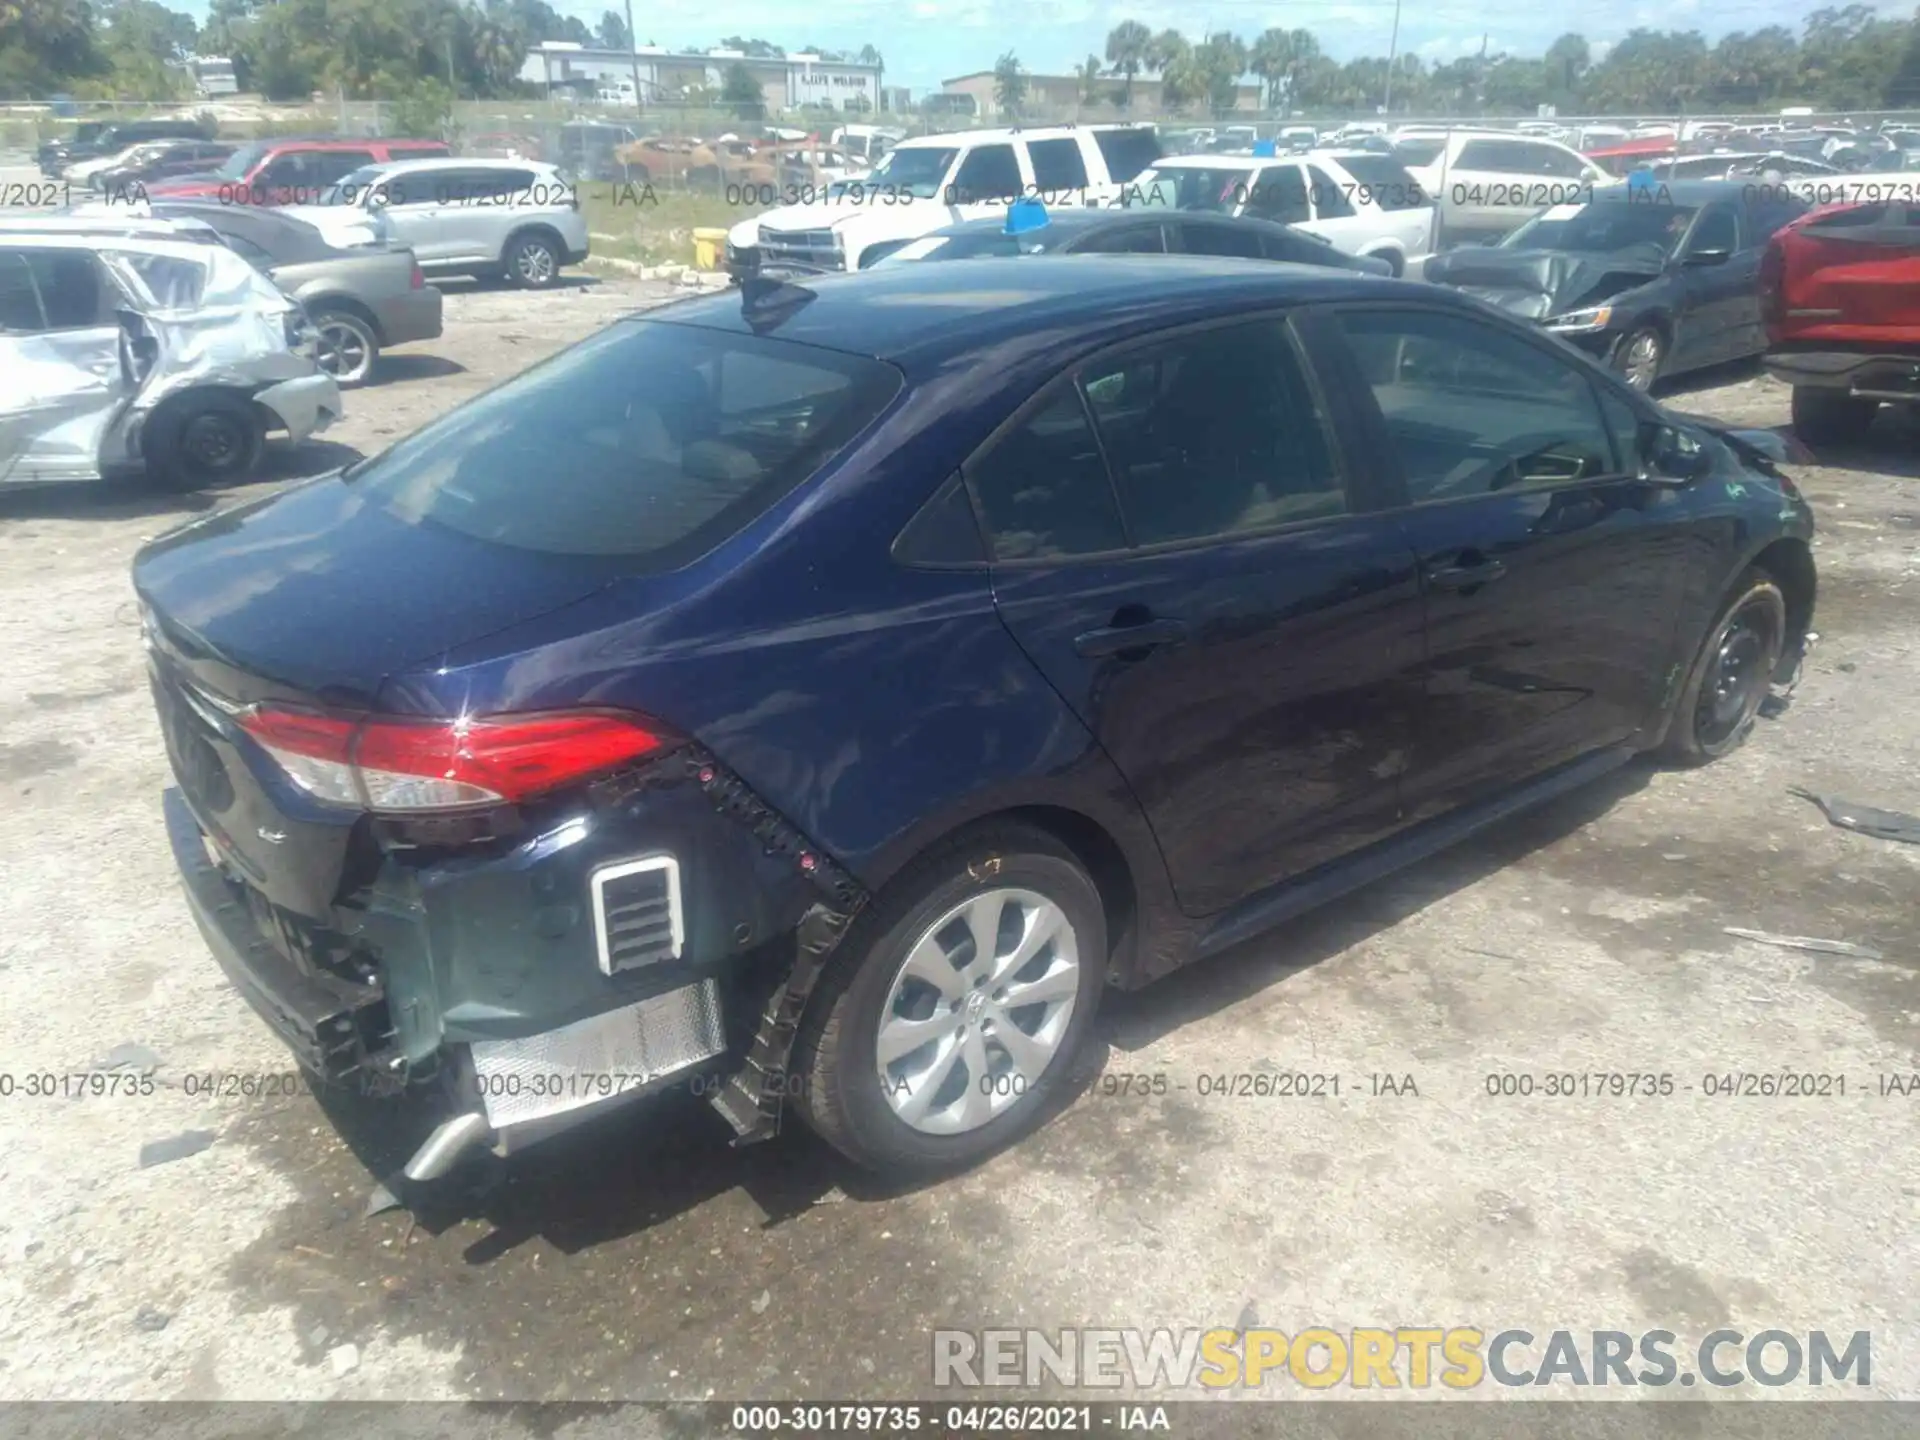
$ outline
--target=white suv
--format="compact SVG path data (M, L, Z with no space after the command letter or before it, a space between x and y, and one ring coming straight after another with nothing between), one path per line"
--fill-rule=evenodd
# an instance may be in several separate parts
M500 275L525 288L543 288L554 284L563 266L581 263L589 253L588 231L574 184L555 166L520 159L435 158L370 165L344 176L313 205L286 207L285 213L318 227L336 246L394 243L411 248L420 267L429 274Z
M766 268L807 273L862 269L913 240L952 224L1000 213L1014 200L1033 197L1048 206L1100 206L1116 200L1122 186L1158 158L1161 149L1153 131L1144 126L1113 126L977 130L900 141L866 176L829 187L825 196L812 203L787 205L739 222L728 232L727 269L736 281Z
M1396 276L1404 273L1410 261L1431 251L1435 213L1431 197L1394 157L1377 153L1315 150L1301 156L1248 157L1210 154L1169 157L1159 161L1122 188L1123 204L1252 216L1318 235L1346 254L1384 259Z
M1453 239L1493 237L1508 232L1535 213L1552 206L1590 201L1594 190L1621 182L1596 163L1565 145L1551 140L1509 132L1454 131L1427 162L1409 170L1435 200L1438 212L1437 250Z

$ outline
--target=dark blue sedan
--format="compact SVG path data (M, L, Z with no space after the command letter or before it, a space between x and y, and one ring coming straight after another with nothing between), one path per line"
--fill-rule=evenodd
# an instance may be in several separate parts
M157 703L176 779L164 809L194 915L233 982L313 1074L446 1107L407 1173L429 1179L476 1145L502 1152L669 1085L706 1093L742 1138L769 1136L787 1106L858 1163L904 1173L973 1162L1036 1123L1087 1036L1106 986L1138 987L1648 751L1705 762L1741 744L1770 688L1795 672L1815 604L1810 511L1765 444L1669 413L1552 339L1442 288L1247 262L1089 256L1075 262L897 266L800 285L763 281L619 322L352 468L201 520L146 547L135 566Z

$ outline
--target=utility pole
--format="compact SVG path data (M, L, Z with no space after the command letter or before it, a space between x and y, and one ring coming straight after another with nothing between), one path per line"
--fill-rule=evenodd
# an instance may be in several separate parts
M1383 100L1383 110L1390 115L1394 75L1397 58L1397 39L1401 16L1401 0L1395 0L1395 6Z
M624 6L627 35L636 110L636 114L644 114L644 108L637 53L637 38L634 28L633 13L631 0L624 0Z

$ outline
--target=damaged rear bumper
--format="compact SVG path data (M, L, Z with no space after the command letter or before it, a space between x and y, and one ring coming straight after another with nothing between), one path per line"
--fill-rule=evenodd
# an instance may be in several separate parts
M682 754L661 763L659 773L600 786L591 810L475 856L424 861L390 853L374 883L335 907L332 922L316 923L271 904L213 847L187 793L166 791L166 825L195 922L234 986L318 1081L430 1101L440 1124L405 1169L411 1179L432 1180L476 1146L506 1155L614 1109L682 1086L710 1100L744 1143L776 1134L785 1095L787 1058L808 994L865 893L707 756ZM630 967L615 952L632 936L670 933L674 946ZM677 853L670 869L633 855Z
M264 408L278 423L273 428L284 429L292 442L298 443L327 428L339 418L343 409L340 391L333 377L324 373L314 373L267 386L254 394L254 402Z

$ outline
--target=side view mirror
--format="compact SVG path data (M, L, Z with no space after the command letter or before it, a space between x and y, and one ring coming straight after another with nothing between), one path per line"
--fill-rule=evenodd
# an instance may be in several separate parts
M1684 264L1690 267L1698 267L1719 265L1725 263L1731 258L1732 251L1722 248L1710 248L1690 251L1684 258Z
M1642 427L1641 450L1646 462L1646 479L1676 484L1687 484L1707 474L1713 465L1709 453L1693 439L1674 427L1649 424Z

